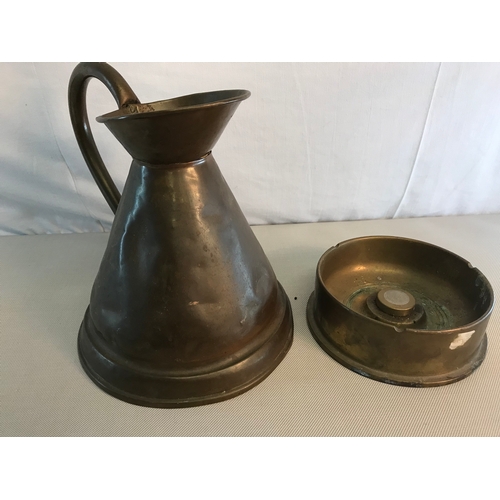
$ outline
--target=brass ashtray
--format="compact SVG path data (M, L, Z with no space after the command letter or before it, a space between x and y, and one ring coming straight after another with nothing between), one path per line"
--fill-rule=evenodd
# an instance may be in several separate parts
M315 289L307 304L307 319L311 333L320 346L333 358L348 368L364 376L392 384L419 387L445 385L467 377L482 363L487 349L486 327L493 309L494 297L492 287L484 275L463 258L440 247L416 240L385 236L373 236L347 240L326 251L320 259L317 268Z

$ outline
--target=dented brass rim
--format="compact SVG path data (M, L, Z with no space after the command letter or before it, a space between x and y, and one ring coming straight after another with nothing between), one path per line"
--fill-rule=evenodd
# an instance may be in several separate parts
M319 260L316 272L316 286L307 304L307 320L310 331L317 342L332 358L358 374L386 383L414 387L438 386L455 382L469 376L484 360L487 349L486 327L493 309L494 299L492 287L484 275L463 258L438 246L417 240L387 236L371 236L347 240L327 250Z
M328 340L328 336L320 327L315 317L314 310L314 297L315 293L313 292L308 300L307 309L307 321L309 329L313 337L323 350L341 365L358 374L371 379L388 384L412 387L434 387L446 385L459 381L467 377L481 365L486 355L487 349L487 336L485 334L481 343L475 354L469 362L458 370L434 376L421 377L409 376L377 370L369 366L363 364L348 356L344 353Z

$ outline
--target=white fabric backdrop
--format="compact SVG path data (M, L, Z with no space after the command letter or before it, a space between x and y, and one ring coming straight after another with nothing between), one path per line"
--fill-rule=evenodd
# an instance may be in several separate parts
M243 88L252 91L251 98L241 104L213 152L217 162L251 224L364 219L500 212L500 63L111 63L125 78L143 102L216 89ZM81 232L109 230L113 216L88 171L72 133L67 104L67 83L75 63L0 63L2 105L0 123L0 234ZM103 124L96 123L94 117L117 108L112 97L102 84L94 79L88 89L88 110L97 144L119 189L123 187L131 159Z

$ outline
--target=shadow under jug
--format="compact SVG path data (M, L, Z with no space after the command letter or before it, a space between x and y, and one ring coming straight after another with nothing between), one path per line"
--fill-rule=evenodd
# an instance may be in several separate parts
M101 191L116 214L79 334L78 349L82 366L93 381L111 395L134 404L156 407L178 407L202 405L231 398L258 384L276 368L292 345L293 325L290 303L261 247L218 168L211 151L237 107L250 93L244 90L228 90L196 94L142 105L124 79L109 65L102 63L81 63L73 71L69 86L69 105L72 124L80 149ZM102 81L113 95L120 109L97 118L98 122L104 123L131 155L133 159L121 198L103 163L91 134L86 108L86 87L92 76Z

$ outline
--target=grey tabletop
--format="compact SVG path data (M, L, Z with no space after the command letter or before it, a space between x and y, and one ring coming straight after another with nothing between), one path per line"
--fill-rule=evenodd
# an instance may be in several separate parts
M76 346L77 332L89 300L90 290L109 235L101 233L54 235L8 236L0 238L0 424L1 436L500 436L500 309L495 307L487 329L488 351L484 362L470 377L451 385L433 388L412 388L388 385L360 376L337 363L317 345L308 330L305 314L306 303L313 289L316 264L324 251L343 240L366 235L394 235L422 240L444 247L468 260L486 275L498 297L500 290L500 213L491 215L258 226L253 228L292 303L295 324L294 343L284 360L270 376L250 391L230 400L196 408L158 409L135 406L109 396L92 383L80 366Z

